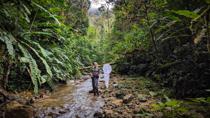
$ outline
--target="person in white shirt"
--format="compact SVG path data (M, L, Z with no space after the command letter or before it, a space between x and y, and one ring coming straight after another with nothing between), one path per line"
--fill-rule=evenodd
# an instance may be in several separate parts
M112 69L111 65L108 63L104 64L103 67L104 79L106 88L110 87L109 86L110 72L111 74Z

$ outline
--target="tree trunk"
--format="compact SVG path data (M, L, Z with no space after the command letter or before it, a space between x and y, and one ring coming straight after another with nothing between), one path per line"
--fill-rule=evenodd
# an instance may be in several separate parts
M210 52L210 36L209 23L210 18L208 17L210 17L209 13L210 15L210 10L207 11L206 19L205 17L206 21L207 35L207 47L209 54Z

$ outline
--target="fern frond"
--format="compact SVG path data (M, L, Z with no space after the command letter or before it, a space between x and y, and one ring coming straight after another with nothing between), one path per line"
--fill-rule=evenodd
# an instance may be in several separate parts
M42 62L45 67L46 71L49 76L46 81L46 82L50 82L50 80L52 84L52 75L53 77L51 69L46 60L41 56L40 55L37 51L36 49L35 49L29 45L23 42L20 43L24 43L24 45L25 45L33 51L36 55ZM33 44L37 44L39 43L35 43ZM41 47L40 44L39 46ZM42 81L41 83L43 83ZM50 84L49 85L50 87Z
M5 43L7 49L9 54L13 60L15 57L15 51L13 45L13 44L15 41L14 37L10 34L6 34L2 36L0 36L0 40L4 43Z
M61 24L57 18L46 9L40 5L34 2L31 2L36 6L50 15L50 17L52 17L57 23L58 24L60 25Z
M34 93L37 94L38 92L38 87L41 77L40 73L41 75L41 73L39 69L38 70L38 66L35 60L31 55L27 49L25 48L20 44L18 44L18 46L22 53L24 57L25 58L29 61L28 64L29 62L29 67L28 71L30 75L32 82L34 86Z

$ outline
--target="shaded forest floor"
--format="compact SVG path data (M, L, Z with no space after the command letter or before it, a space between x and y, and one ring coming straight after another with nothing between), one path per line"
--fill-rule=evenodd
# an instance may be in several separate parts
M119 117L120 118L140 118L138 117L146 118L144 117L149 118L153 117L158 118L158 117L169 118L183 118L181 117L188 118L205 118L210 117L210 115L208 111L210 110L210 105L208 104L203 103L198 99L202 98L196 99L180 100L172 99L172 97L167 97L173 95L170 95L170 91L165 88L160 87L158 84L147 78L141 77L116 76L111 78L110 86L109 90L106 90L102 89L102 97L103 97L105 101L105 105L103 109L104 111L105 117L115 118Z

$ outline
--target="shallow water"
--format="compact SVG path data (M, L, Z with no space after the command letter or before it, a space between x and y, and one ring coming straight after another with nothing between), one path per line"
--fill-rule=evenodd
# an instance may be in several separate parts
M95 113L103 111L101 110L102 106L103 108L104 103L103 99L99 96L100 97L95 97L94 95L89 93L89 92L92 88L91 83L91 79L89 79L77 85L74 85L74 83L70 83L70 84L64 86L60 86L49 96L38 101L34 103L34 105L38 112L37 111L37 116L41 118L49 117L58 118L93 118Z

